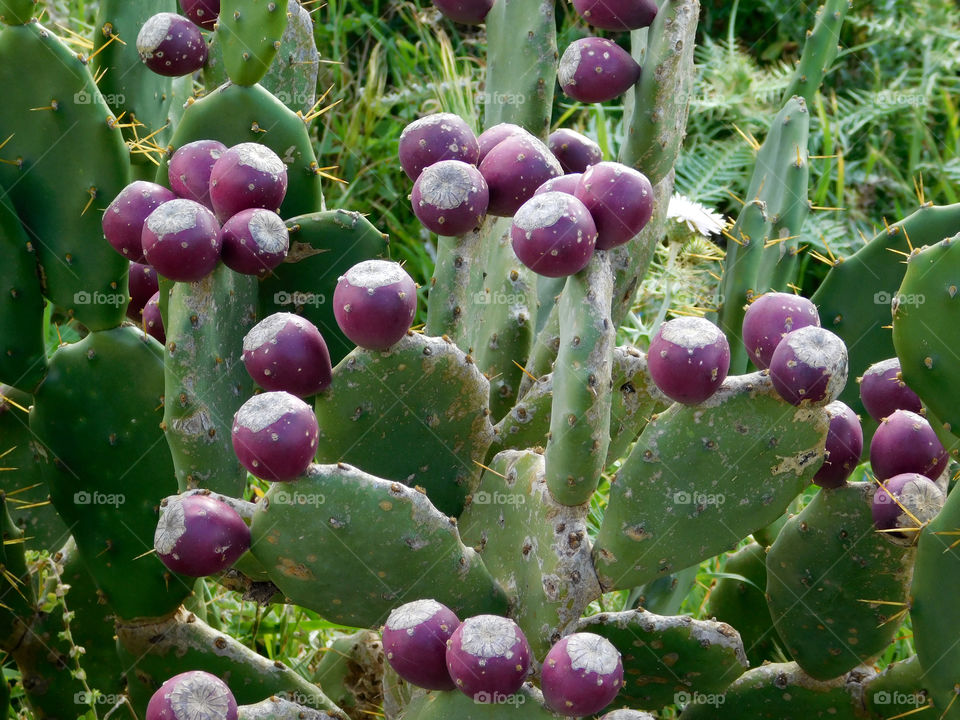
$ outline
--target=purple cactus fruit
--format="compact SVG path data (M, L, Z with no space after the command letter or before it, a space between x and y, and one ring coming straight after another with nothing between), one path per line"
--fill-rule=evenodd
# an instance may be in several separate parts
M247 400L235 414L232 431L232 444L240 463L252 474L265 480L282 482L295 479L307 469L315 456L319 431L317 419L309 405L299 398L287 392L266 392L254 396Z
M573 717L592 715L601 711L613 701L623 685L624 672L620 653L610 641L596 634L583 632L569 635L556 642L545 657L541 674L541 686L546 706L559 715Z
M529 671L531 653L529 644L519 626L511 619L493 615L478 615L462 622L447 642L446 663L449 674L459 690L479 703L496 703L517 692L522 686Z
M494 4L494 0L433 0L433 4L444 16L453 21L461 24L476 25L483 23L487 15Z
M144 259L141 239L144 221L160 205L176 198L174 193L160 185L144 181L135 181L124 188L114 199L107 208L102 219L102 229L107 240L114 249L126 258L137 263L143 263Z
M895 357L871 365L860 379L860 397L867 412L877 423L897 410L901 409L917 413L923 411L920 399L903 381L899 358Z
M222 143L215 140L199 140L182 146L172 154L168 167L168 178L171 190L179 197L196 201L212 210L209 185L213 166L228 148Z
M619 97L640 79L641 67L628 52L611 40L597 37L587 37L572 42L565 50L560 60L557 77L563 92L572 99L586 103L604 102Z
M142 25L136 40L136 46L142 61L150 70L162 76L177 77L188 75L202 68L207 61L208 49L200 29L187 18L174 13L163 12L152 16Z
M478 137L479 152L479 156L476 164L479 165L489 152L493 148L504 140L514 135L528 135L529 133L523 128L515 124L509 123L499 123L482 132Z
M427 229L440 235L453 236L464 234L478 225L486 213L489 201L489 192L487 184L479 170L475 166L456 160L444 160L426 167L416 180L411 195L411 201L415 215Z
M936 516L943 507L945 496L938 486L926 476L916 473L902 473L887 479L875 492L872 502L872 514L875 527L879 530L887 530L897 528L916 528L926 523Z
M154 294L158 293L159 285L157 273L151 266L135 262L131 262L128 269L129 291L131 299L126 313L128 317L138 323L141 321L143 309Z
M571 195L575 195L582 173L570 173L562 176L552 178L544 183L535 191L534 196L550 192L561 192Z
M195 24L205 30L213 30L216 24L220 10L220 0L181 0L180 5L184 15L188 18Z
M368 260L355 265L343 276L339 278L333 297L335 318L342 332L353 342L360 347L372 350L386 350L404 337L415 316L417 304L416 284L398 263L380 260Z
M382 631L383 647L386 658L392 668L400 677L416 686L430 690L452 690L456 687L447 670L446 659L447 641L460 624L459 618L448 608L433 599L423 599L404 604L391 612Z
M726 337L718 327L704 318L690 317L679 317L662 324L650 344L648 355L648 367L652 380L663 393L675 401L685 404L700 404L713 395L726 378L730 363L730 348Z
M289 232L282 218L275 212L261 208L252 208L238 212L224 224L222 230L222 249L221 254L224 264L238 273L262 277L281 264L287 255L289 248Z
M171 280L187 282L197 281L211 273L219 262L222 242L220 227L210 210L196 202L184 199L173 199L161 205L149 215L144 223L141 240L146 261L161 275Z
M743 341L753 363L759 370L768 368L774 352L785 334L803 327L820 326L820 320L816 307L809 299L789 293L769 292L760 296L747 307L742 326Z
M813 478L813 482L822 487L835 488L842 486L859 463L863 445L863 434L859 419L852 409L840 401L835 401L826 405L825 409L830 419L828 432L825 444L826 457L822 465Z
M601 162L590 167L583 173L575 194L586 206L595 220L598 232L597 249L610 249L628 242L645 227L653 213L653 189L647 177L635 169L616 162Z
M142 311L142 323L144 332L154 338L162 344L165 344L165 331L160 310L159 301L159 291L149 298Z
M881 421L870 442L870 461L874 474L881 480L905 473L918 473L936 480L947 466L948 455L929 422L919 414L906 410L896 410Z
M806 401L819 404L828 404L836 399L846 384L848 369L847 349L842 340L834 334L817 326L807 326L787 333L777 347L771 359L769 370L773 386L782 399L797 406Z
M209 185L211 202L218 219L223 222L243 210L254 208L261 208L277 211L283 202L287 188L287 169L280 157L271 149L261 144L248 142L235 145L224 152L211 169Z
M415 181L426 167L444 160L457 160L469 164L477 164L479 155L479 142L473 131L463 119L453 113L436 113L419 119L406 126L400 136L398 150L399 160L404 171L410 179Z
M268 391L283 391L303 398L311 396L323 391L331 384L332 376L331 360L327 346L320 332L310 321L291 313L275 313L262 320L248 332L243 341L243 360L246 370L258 385Z
M146 711L145 720L237 720L238 710L236 701L228 686L218 677L203 671L191 671L176 675L163 683L150 699Z
M161 505L159 521L154 535L154 547L159 557L166 567L174 572L193 577L206 577L220 572L228 568L250 547L251 537L249 528L237 512L228 504L207 495L191 495L186 497L176 496L170 497Z
M565 173L583 173L589 166L594 165L602 161L602 152L600 146L589 138L571 129L562 128L551 133L548 139L548 147L557 159Z
M489 187L490 200L488 210L490 214L503 217L511 217L534 193L545 181L563 174L559 163L546 145L529 133L511 135L491 149L480 164L479 169Z
M575 196L560 192L548 192L533 197L521 206L515 215L511 229L512 246L519 260L536 273L548 277L563 277L577 273L587 265L594 252L597 234L594 221L586 208Z
M616 31L627 31L648 27L653 21L658 9L657 3L653 0L573 0L573 4L576 11L587 23L597 28Z

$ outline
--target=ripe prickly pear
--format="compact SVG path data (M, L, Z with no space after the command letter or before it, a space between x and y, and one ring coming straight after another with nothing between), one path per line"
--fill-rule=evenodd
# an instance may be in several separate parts
M628 52L612 41L604 38L589 37L574 41L568 46L561 57L557 73L557 78L564 93L572 99L586 103L604 102L619 97L640 79L641 67Z
M181 0L180 5L184 15L201 28L205 30L213 30L218 18L220 10L220 0Z
M320 332L310 321L291 313L275 313L262 320L249 331L243 340L243 362L249 374L258 385L268 391L283 391L303 398L311 396L323 391L331 384L332 372L330 355L326 344Z
M430 165L445 160L457 160L470 164L478 163L479 149L478 140L472 130L463 119L453 113L437 113L419 119L406 126L399 139L398 154L402 168L411 180L416 181L422 171Z
M548 139L548 146L559 162L565 173L583 173L589 166L594 165L602 161L602 152L600 146L589 138L573 130L565 128L561 128L551 133Z
M872 516L877 530L887 530L895 528L916 528L932 519L941 509L945 501L944 494L929 477L916 473L902 473L887 479L875 492L872 503Z
M415 215L426 228L440 235L453 236L465 233L477 226L486 213L489 201L489 192L487 184L480 172L475 166L456 160L445 160L426 167L416 179L411 195L411 201Z
M532 197L537 188L549 179L563 174L559 163L546 145L529 133L510 135L492 148L480 164L479 168L489 187L490 200L488 212L493 215L505 217L513 216L523 203Z
M595 27L608 30L619 31L628 31L648 27L652 22L658 10L656 0L573 0L573 4L576 11L586 22Z
M803 327L820 326L820 319L815 305L806 298L788 293L770 292L757 298L746 309L742 326L743 341L753 363L759 370L768 368L774 352L785 334Z
M863 435L860 421L851 408L838 400L830 403L824 408L831 419L825 444L826 459L813 478L813 482L822 487L835 488L840 487L852 473L859 462L863 446Z
M511 123L499 123L482 132L478 137L479 153L477 164L478 166L492 149L507 138L517 134L522 135L526 135L527 131L515 124Z
M831 332L817 326L808 326L787 333L778 345L772 356L769 369L774 388L781 398L794 405L799 405L804 401L819 403L829 403L836 399L846 383L848 368L847 350L842 340Z
M582 173L570 173L562 176L552 178L544 183L535 191L534 196L549 192L560 192L575 196L576 189L582 176Z
M566 636L557 642L546 655L541 672L541 686L546 706L560 715L574 717L592 715L601 711L614 700L623 684L623 667L620 653L610 641L596 634L581 632Z
M236 272L248 275L262 277L281 264L289 251L289 232L282 218L275 212L261 208L252 208L241 211L229 219L222 227L222 247L221 254L224 264Z
M480 615L465 620L454 632L447 643L446 662L450 676L459 690L479 703L499 703L520 689L529 671L531 651L523 632L513 620L495 615Z
M150 298L144 306L142 313L142 321L144 332L153 337L162 344L165 344L165 331L160 310L159 301L159 291L156 291Z
M271 149L261 144L248 142L236 145L223 152L211 170L209 185L211 202L218 219L223 222L239 212L251 208L261 208L276 211L280 208L286 193L288 180L286 167L280 157Z
M433 4L444 16L453 21L464 24L475 25L483 23L487 15L494 4L494 0L433 0Z
M869 367L860 380L860 396L864 406L870 416L878 422L899 409L920 413L922 406L920 399L905 383L902 378L900 360L895 357L874 364Z
M311 407L298 397L286 392L266 392L255 396L245 402L235 414L232 431L232 445L239 461L252 474L265 480L282 482L295 479L307 469L314 457L318 442L319 426Z
M219 262L222 241L220 227L210 210L196 202L184 199L173 199L161 205L149 215L144 223L141 239L144 255L148 263L161 275L175 281L196 282L211 273Z
M210 496L200 495L190 495L185 497L175 496L169 498L161 505L159 522L154 537L154 547L159 557L166 567L175 572L192 577L203 577L215 574L227 569L250 547L250 530L238 513L227 504Z
M163 683L150 699L144 720L237 720L238 712L236 700L228 687L220 678L203 671L190 671L174 676Z
M560 192L547 192L533 197L521 206L515 214L511 230L512 246L519 260L535 272L546 277L563 277L577 273L588 264L593 254L597 236L595 224L587 208L575 196Z
M684 404L698 404L708 399L720 386L727 375L730 362L730 351L727 338L717 326L704 318L682 317L663 323L651 341L647 357L650 375L657 387L671 399Z
M155 269L148 265L131 261L128 273L129 285L129 292L131 299L127 309L127 316L138 323L141 321L143 309L154 294L158 293L159 287L158 278Z
M155 183L143 181L135 181L124 188L114 199L107 208L102 219L102 229L107 240L115 250L126 258L137 263L144 263L144 258L141 240L144 222L155 209L167 201L175 199L176 195L168 189Z
M136 40L136 45L142 62L156 74L171 77L178 77L190 74L202 68L207 60L208 49L200 29L187 18L174 13L164 12L152 16L142 25Z
M209 183L213 166L228 148L222 143L215 140L199 140L184 145L173 153L168 166L168 178L171 190L179 197L196 201L212 210Z
M373 350L386 350L397 342L405 335L413 320L417 305L416 284L398 263L380 260L368 260L353 266L338 282L333 296L335 318L340 328L349 339L361 347Z
M905 473L919 473L930 478L938 478L947 465L948 455L929 422L919 414L905 410L896 410L881 421L871 440L870 449L870 458L871 466L878 479L882 480Z
M597 249L605 250L627 243L646 226L652 216L653 206L653 189L647 177L631 167L615 162L601 162L590 167L583 173L575 194L584 204L594 218L598 230Z
M382 635L384 653L393 670L403 679L419 687L431 690L452 690L456 687L447 669L446 662L447 641L460 624L456 614L444 605L431 599L424 599L405 604L391 611L384 627Z

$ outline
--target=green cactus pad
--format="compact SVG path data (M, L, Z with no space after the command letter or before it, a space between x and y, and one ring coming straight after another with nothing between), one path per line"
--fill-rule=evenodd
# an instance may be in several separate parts
M610 444L607 452L606 465L610 464L624 456L630 445L638 436L649 421L655 410L662 410L673 403L658 390L648 372L646 354L631 346L614 347L612 370L612 401L610 425Z
M312 465L305 475L292 483L274 484L259 505L252 523L252 552L269 571L272 581L291 601L315 611L330 621L357 627L372 627L384 622L391 609L419 598L436 598L463 617L486 613L505 614L507 599L477 554L462 544L455 521L439 512L421 492L368 474L347 465Z
M21 25L30 22L39 0L4 0L0 5L0 22L10 25Z
M626 608L640 608L659 615L678 615L683 604L696 582L700 568L698 564L671 574L659 577L651 582L633 589L628 597Z
M47 298L92 330L113 328L122 322L128 299L126 277L128 262L104 240L101 225L102 212L129 181L128 153L115 118L95 83L85 60L38 22L5 28L0 33L0 87L4 87L4 101L0 105L0 126L6 134L0 157L11 162L0 163L0 180L29 235L29 240L41 267L41 285ZM30 82L24 82L23 68L30 68Z
M162 281L162 294L171 293L161 301L167 340L164 350L164 430L174 462L180 490L204 488L232 496L242 495L248 477L233 451L231 435L234 414L253 393L253 383L242 362L242 340L256 320L257 282L255 278L238 274L221 264L211 275L195 283Z
M289 218L286 223L290 231L290 252L286 260L260 283L259 299L262 318L276 312L295 312L311 321L322 333L334 364L339 363L355 346L340 330L333 313L333 294L339 278L354 265L365 260L377 258L386 253L388 238L359 213L342 210L332 210Z
M317 396L315 406L321 432L316 456L320 462L346 462L377 476L424 489L433 504L447 516L459 516L465 499L479 479L482 464L493 438L487 402L489 384L469 358L448 339L429 337L411 332L385 353L357 348L335 367L331 387Z
M609 504L594 549L594 559L604 589L635 587L735 547L743 537L775 520L811 480L822 461L828 421L825 411L815 407L794 408L778 398L767 375L755 374L727 378L716 394L700 406L673 405L650 421L611 485Z
M403 716L404 720L449 720L453 718L460 720L556 720L557 716L544 707L541 694L529 685L525 685L519 692L508 696L496 696L497 702L478 702L459 691L429 692L418 696L409 705Z
M37 393L30 416L30 428L45 448L43 471L55 509L73 531L81 558L116 615L126 618L153 617L172 612L191 591L192 582L169 573L152 551L160 500L176 491L174 468L160 426L164 401L162 346L135 327L125 326L112 330L92 333L79 342L59 348L51 359L49 374Z
M552 373L540 378L523 396L495 427L496 444L493 449L515 449L542 448L546 446L550 423L550 414L552 402Z
M253 86L263 78L277 54L288 23L287 0L222 0L216 33L223 55L224 66L231 81L240 86Z
M840 43L840 34L844 19L851 5L850 0L828 0L818 8L813 29L809 32L797 67L783 95L784 102L795 95L802 96L808 105L812 104L825 75L836 57Z
M263 87L225 84L198 100L189 103L170 142L170 153L190 142L205 139L216 139L229 147L243 142L258 142L272 149L287 165L288 189L279 213L285 218L315 212L323 207L319 168L306 123ZM156 183L168 186L167 164L165 160L157 170Z
M542 657L581 615L589 603L600 597L600 588L591 562L586 520L590 505L566 506L555 501L546 487L543 455L530 451L505 451L495 456L459 521L463 542L473 545L491 573L509 593L512 617L525 633L535 656Z
M904 660L892 662L879 673L864 683L862 701L868 717L883 720L900 716L913 712L922 717L922 712L917 709L932 704L927 687L927 682L917 655L913 655ZM926 714L930 717L939 717L935 710Z
M288 0L287 10L288 23L281 39L276 59L270 66L260 83L271 92L293 112L308 113L315 105L320 57L315 43L313 21L309 11L296 0Z
M805 509L788 521L767 553L767 600L773 621L787 651L806 673L819 681L834 678L873 658L886 648L896 635L906 609L914 548L894 543L888 535L875 531L870 504L877 485L865 483L852 483L836 489L821 489Z
M595 633L609 639L621 653L624 670L624 687L617 697L616 703L646 710L656 710L677 702L676 695L685 693L718 694L743 673L748 664L739 635L728 625L707 620L695 620L687 616L663 617L640 609L617 613L601 613L582 619L575 631Z

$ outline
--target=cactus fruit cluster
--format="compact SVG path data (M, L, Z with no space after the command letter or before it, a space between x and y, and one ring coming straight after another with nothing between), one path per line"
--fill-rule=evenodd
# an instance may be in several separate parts
M786 292L798 276L799 237L807 211L809 108L834 53L848 2L831 0L820 10L786 95L756 158L749 193L729 235L716 317L676 317L659 325L647 350L617 343L617 334L661 238L686 121L699 3L695 0L573 0L582 21L612 36L578 39L559 52L554 0L433 1L450 21L485 25L488 53L483 132L451 112L427 115L407 126L397 148L415 216L438 239L423 326L415 325L419 290L370 217L325 206L310 115L281 100L306 73L274 72L297 53L316 59L309 13L295 0L181 0L101 1L97 21L110 83L131 83L129 95L105 96L95 56L78 55L39 20L37 2L8 0L0 13L0 77L6 72L0 188L0 382L0 454L16 471L3 473L0 641L34 718L99 717L98 697L112 694L135 718L206 720L387 717L401 720L588 717L643 720L663 711L682 718L884 718L928 704L939 718L960 718L960 657L956 646L960 493L951 490L949 463L956 449L955 259L960 218L956 207L920 209L835 268L811 300ZM214 585L265 605L296 604L329 622L365 630L340 638L317 668L295 668L263 656L226 633L207 597ZM625 95L624 141L616 159L572 128L551 129L555 87L584 104ZM700 563L733 549L701 620L677 612ZM893 344L861 343L879 311L864 289L883 282L927 303L893 302ZM876 673L874 662L893 642L910 610L917 654ZM82 336L46 354L44 313L73 319ZM173 90L199 70L204 87L184 102ZM888 256L910 232L914 246L905 267ZM28 84L12 76L25 62L38 73Z

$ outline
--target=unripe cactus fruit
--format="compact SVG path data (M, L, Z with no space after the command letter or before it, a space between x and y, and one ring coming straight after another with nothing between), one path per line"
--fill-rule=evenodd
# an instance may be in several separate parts
M251 208L262 208L277 211L283 202L286 193L288 180L286 167L278 155L271 149L258 143L241 143L230 148L221 155L212 168L209 185L212 207L221 223L243 210Z
M681 317L663 323L651 341L647 357L650 376L658 388L671 399L684 404L699 404L714 394L726 377L730 363L730 351L727 338L717 326L704 318Z
M291 313L275 313L262 320L249 331L243 341L243 362L249 374L258 385L268 391L283 391L303 398L311 396L323 391L331 384L332 372L330 355L325 341L320 332L310 321Z
M541 686L546 706L560 715L574 717L592 715L601 711L613 701L623 684L624 672L620 653L610 641L596 634L583 632L566 636L553 645L544 660L541 675Z
M150 699L144 720L237 720L238 712L236 700L228 687L220 678L203 671L191 671L174 676L163 683Z
M826 404L836 399L846 384L848 369L847 349L842 340L834 334L818 326L808 326L786 334L777 347L771 359L769 370L773 386L781 398L794 405L799 405L804 401Z
M646 226L652 216L653 206L653 189L646 176L632 168L617 162L601 162L590 167L583 173L575 194L585 205L595 220L598 232L597 249L605 250L627 243Z
M219 262L222 241L220 227L210 210L191 200L173 199L160 206L149 215L144 223L141 240L146 261L161 275L175 281L192 282L199 280L211 273Z
M576 189L579 184L582 173L570 173L562 176L552 178L544 183L535 191L534 196L550 192L560 192L575 196Z
M489 187L490 198L488 212L493 215L504 217L512 217L522 204L532 197L537 188L549 179L563 174L559 163L546 145L529 133L510 135L492 148L480 164L479 168Z
M938 478L946 467L948 460L948 455L929 422L919 414L906 410L896 410L881 421L871 440L870 449L870 460L872 469L878 479L882 480L905 473L918 473L930 478Z
M456 160L445 160L426 167L416 179L410 196L415 215L428 230L444 236L456 236L467 232L478 225L487 211L489 200L489 192L487 184L480 172L475 166Z
M557 77L563 92L572 99L586 103L604 102L619 97L640 79L641 67L628 52L611 40L593 37L576 40L567 47L560 60Z
M159 301L159 290L149 298L142 311L142 325L145 333L153 337L162 344L165 344L165 331L160 310Z
M200 495L190 495L185 497L175 496L168 498L161 504L160 517L154 537L154 547L158 556L165 566L174 572L193 577L203 577L215 574L227 569L250 547L250 530L238 513L227 504L210 496Z
M445 160L457 160L470 164L477 164L479 160L479 142L472 130L463 119L453 113L437 113L419 119L406 126L400 136L398 150L399 160L404 171L411 180L416 181L422 171L430 165Z
M210 176L214 165L228 148L222 143L215 140L199 140L184 145L173 153L168 166L168 178L171 190L179 197L196 201L213 210L210 198Z
M416 312L417 303L416 284L398 263L380 260L369 260L357 264L338 280L333 297L335 318L340 328L347 337L358 346L372 350L385 350L400 340L410 327Z
M241 211L229 219L222 227L222 249L221 253L224 264L236 272L262 277L281 264L287 255L289 248L289 232L282 218L275 212L261 208L252 208Z
M160 75L171 77L178 77L190 74L202 68L207 60L208 49L200 29L187 18L174 13L164 12L151 17L142 25L136 40L136 45L142 62L151 70Z
M431 599L424 599L405 604L393 610L386 621L382 634L384 652L387 660L395 672L403 679L419 687L431 690L452 690L456 687L447 670L446 661L447 641L460 624L456 614L444 605Z
M180 5L184 15L201 28L205 30L213 30L219 15L220 9L220 0L180 0Z
M529 671L531 651L527 640L520 628L513 620L495 615L480 615L465 620L454 632L447 643L446 660L448 672L459 690L479 703L503 702L504 698L520 690Z
M576 11L586 22L595 27L608 30L619 31L628 31L648 27L653 21L658 9L656 0L573 0L573 4Z
M143 226L146 219L155 209L164 203L177 197L174 193L160 185L145 181L135 181L124 188L114 199L107 208L102 218L102 229L107 240L114 249L126 258L137 263L143 263L144 259L141 241Z
M860 379L860 397L867 412L877 423L899 409L920 413L922 406L920 399L905 383L902 378L900 360L895 357L871 365Z
M823 464L814 476L813 482L822 487L833 488L841 487L859 463L863 445L863 435L860 421L851 408L837 400L826 405L825 409L830 419L830 423L825 445L826 457Z
M588 264L593 254L597 236L595 224L588 210L575 196L560 192L547 192L533 197L521 206L515 214L511 229L512 246L519 260L536 273L548 277L563 277L577 273Z
M509 137L516 135L528 135L527 131L518 125L511 123L499 123L482 132L478 137L479 155L477 162L478 166L490 151L497 145Z
M877 530L887 530L897 528L916 528L932 519L942 508L945 501L945 495L929 477L916 473L902 473L889 478L876 490L872 502L872 516Z
M455 22L472 25L481 24L494 4L494 0L433 0L434 6L446 17Z
M127 316L137 323L141 322L143 309L154 294L158 293L159 285L157 274L154 268L148 265L131 261L128 273L129 285L129 292L131 299L127 309Z
M561 128L551 133L548 139L548 147L557 159L565 173L583 173L589 166L602 162L602 152L600 146L589 138L573 130L565 128Z
M309 466L314 457L318 442L319 426L311 407L298 397L285 392L267 392L254 396L245 402L235 414L232 431L232 445L239 461L252 474L265 480L282 482L292 480L302 474Z
M807 298L787 293L769 292L757 298L746 309L742 326L743 341L751 360L758 369L767 369L774 352L785 334L803 327L820 326L820 319L815 305Z

